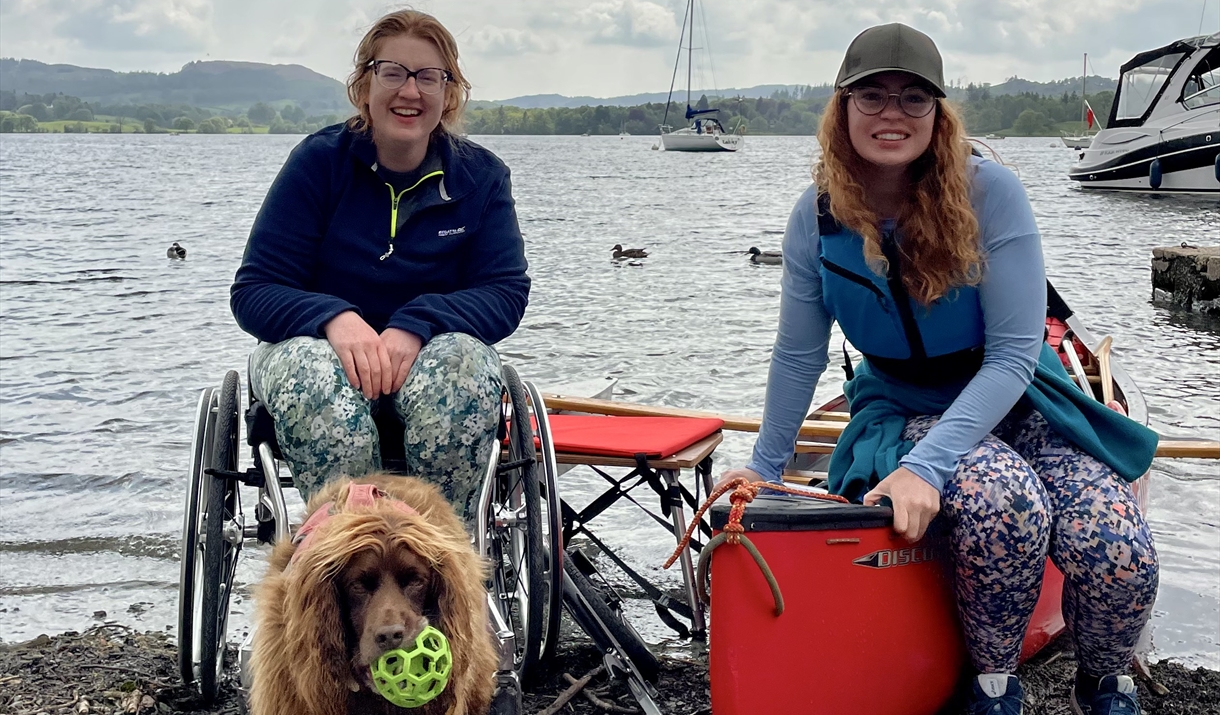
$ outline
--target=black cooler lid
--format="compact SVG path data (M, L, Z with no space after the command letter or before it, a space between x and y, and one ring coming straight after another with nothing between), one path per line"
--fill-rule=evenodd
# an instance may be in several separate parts
M747 532L832 530L886 527L892 523L892 509L888 507L870 506L783 495L760 495L747 505L741 523ZM711 508L711 526L717 530L722 530L727 523L731 504L724 500Z

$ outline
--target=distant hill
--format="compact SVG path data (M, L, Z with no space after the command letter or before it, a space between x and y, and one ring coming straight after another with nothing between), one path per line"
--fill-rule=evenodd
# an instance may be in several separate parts
M219 61L191 62L175 73L126 72L3 58L0 62L0 90L35 94L60 93L103 104L179 104L212 108L245 108L256 102L276 103L292 102L311 112L347 110L346 87L340 82L299 65L276 65L248 62Z
M1077 77L1042 83L1013 77L1000 84L992 85L987 88L993 96L1018 94L1028 92L1046 96L1058 96L1064 93L1081 92L1082 84L1082 77ZM1085 88L1089 94L1104 91L1114 91L1117 87L1117 80L1098 76L1089 76Z
M35 94L60 93L103 104L167 104L242 110L259 101L271 104L293 103L312 113L345 111L349 108L343 83L302 66L228 61L191 62L176 73L125 72L5 58L0 59L0 90ZM551 94L526 95L492 102L478 101L471 106L504 105L526 109L607 105L625 107L666 102L667 92L653 92L605 98ZM799 85L767 84L746 88L706 89L691 92L692 97L769 98L777 93L807 99L829 96L831 85ZM1042 83L1015 78L986 87L993 97L1028 92L1053 96L1080 91L1080 77ZM1088 93L1116 89L1116 80L1091 75L1088 79ZM965 87L951 87L949 96L965 98ZM679 102L685 101L685 91L674 93Z
M518 107L525 109L558 107L603 106L617 106L628 107L651 103L665 103L668 92L653 92L605 98L582 96L570 97L554 94L526 95L503 100L494 100L495 104ZM691 90L692 103L704 94L710 97L721 97L770 98L775 92L786 91L791 93L812 91L816 94L806 94L807 97L817 96L819 89L827 97L831 92L828 85L811 87L796 85L767 84L748 88L713 89ZM685 102L686 91L675 90L675 101Z
M494 101L489 103L528 109L562 107L571 108L583 106L611 106L628 107L651 103L664 103L667 98L668 92L655 92L604 98L585 96L570 97L556 94L529 95ZM751 87L716 90L707 89L690 92L693 99L702 96L728 98L769 98L777 92L787 92L794 96L808 99L829 96L832 92L830 85L789 85L768 84ZM1058 96L1064 93L1080 92L1082 82L1080 77L1041 83L1014 77L1002 83L986 86L992 96L1012 95L1029 92L1045 96ZM1116 89L1117 80L1096 76L1089 76L1087 88L1089 93ZM966 87L950 87L948 93L951 98L965 98ZM675 92L675 101L685 103L685 92Z

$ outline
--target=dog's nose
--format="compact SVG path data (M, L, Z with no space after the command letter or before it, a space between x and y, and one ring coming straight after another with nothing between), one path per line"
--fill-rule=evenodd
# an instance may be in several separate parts
M375 637L377 645L383 652L397 648L402 644L405 633L405 628L401 625L393 625L380 628L376 633Z

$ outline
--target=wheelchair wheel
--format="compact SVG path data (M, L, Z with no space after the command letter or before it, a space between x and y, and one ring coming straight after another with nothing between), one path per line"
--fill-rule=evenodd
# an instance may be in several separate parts
M509 417L507 459L495 473L487 522L489 530L489 556L492 562L492 589L497 607L516 637L514 668L523 682L527 682L536 669L543 649L544 625L547 614L546 594L548 590L545 549L534 441L524 389L514 369L506 364L503 374L512 412Z
M206 511L203 519L202 570L201 606L196 616L199 623L199 681L201 696L209 703L215 698L223 668L229 602L243 537L238 487L234 480L206 474ZM238 372L228 370L216 397L216 421L210 463L212 469L234 472L238 467L240 397Z
M235 471L237 466L238 414L239 404L237 372L229 371L219 389L207 388L202 392L198 406L181 546L178 633L179 670L185 684L197 682L203 699L209 702L215 698L223 663L229 598L242 539L239 493L235 481L207 474L212 469Z
M184 510L184 522L180 547L180 574L178 619L177 623L179 671L184 684L191 684L195 680L193 651L194 647L194 612L198 572L196 556L202 507L200 500L205 468L210 457L205 457L215 423L215 414L213 410L215 399L214 388L209 387L202 390L198 402Z
M541 469L539 476L541 515L545 546L544 553L544 574L547 587L545 616L543 624L543 648L540 658L544 663L552 660L558 645L562 612L562 577L564 553L563 543L562 516L557 484L558 468L545 404L538 389L531 382L524 382L531 408L537 427Z
M621 608L621 599L611 586L601 579L592 563L576 550L571 550L563 564L565 596L564 601L577 624L589 635L603 652L611 648L629 659L645 680L655 683L662 665L643 639L624 617Z

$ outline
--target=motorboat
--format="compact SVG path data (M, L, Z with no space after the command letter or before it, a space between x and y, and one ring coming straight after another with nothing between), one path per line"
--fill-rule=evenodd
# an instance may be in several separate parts
M693 109L691 105L692 50L694 44L695 0L687 0L683 31L679 41L679 52L675 63L674 76L676 77L682 55L683 41L686 41L686 56L688 68L686 86L686 108L684 118L690 125L676 129L668 124L668 116L673 94L673 82L667 99L665 116L660 127L660 146L667 151L704 152L737 151L744 144L744 137L739 131L727 132L715 115L721 110L714 108Z
M1069 171L1069 177L1083 188L1153 192L1220 194L1220 33L1178 40L1163 47L1138 54L1123 66L1106 128L1095 135Z

